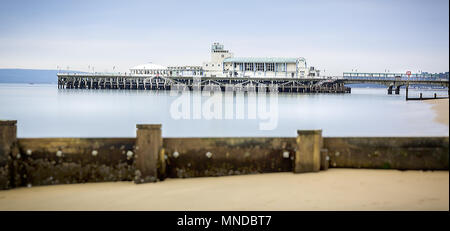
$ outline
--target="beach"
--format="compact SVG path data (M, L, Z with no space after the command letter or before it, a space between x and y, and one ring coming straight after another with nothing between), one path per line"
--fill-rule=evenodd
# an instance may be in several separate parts
M449 124L449 100L447 97L447 99L427 100L426 101L427 103L432 104L432 109L435 111L436 115L435 119L433 120L436 122L444 124L448 126Z
M407 171L363 169L330 169L316 173L293 174L289 172L233 176L178 179L167 179L161 182L136 185L131 182L96 183L31 187L26 187L0 191L0 210L187 210L191 211L200 210L379 210L449 210L449 171Z

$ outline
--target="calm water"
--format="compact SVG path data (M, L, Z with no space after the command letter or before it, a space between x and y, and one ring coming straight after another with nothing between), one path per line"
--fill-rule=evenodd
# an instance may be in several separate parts
M200 119L196 120L172 119L170 112L170 106L177 96L170 96L168 92L121 90L58 90L56 85L0 84L0 119L11 119L18 120L18 137L134 137L137 123L161 123L164 137L247 136L282 136L295 137L297 129L323 129L324 136L449 136L449 127L433 122L434 114L429 104L419 101L404 101L404 95L387 95L386 89L353 88L351 94L278 94L278 126L272 130L260 130L258 125L266 120L258 119L250 119L236 120ZM422 91L426 96L437 92L441 96L448 91ZM418 90L412 90L412 94L418 95ZM202 103L209 98L204 96Z

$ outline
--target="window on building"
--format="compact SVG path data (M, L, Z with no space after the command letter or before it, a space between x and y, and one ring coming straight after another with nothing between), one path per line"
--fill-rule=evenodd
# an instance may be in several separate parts
M277 65L277 70L278 72L282 72L286 71L285 64L283 63L279 63L275 64Z
M267 63L266 66L266 71L269 71L273 72L274 70L274 63Z
M256 63L256 71L264 71L264 63Z
M244 64L245 66L245 71L253 71L254 67L253 69L253 63L246 63Z

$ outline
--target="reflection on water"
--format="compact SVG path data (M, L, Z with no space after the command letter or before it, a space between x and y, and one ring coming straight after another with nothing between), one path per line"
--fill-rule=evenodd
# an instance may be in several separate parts
M295 137L297 129L323 129L324 136L448 136L449 130L447 126L433 122L434 115L430 105L422 101L404 101L404 88L400 95L387 95L387 89L352 88L352 94L278 94L278 123L274 130L259 130L259 125L262 119L248 119L248 105L247 96L245 102L246 114L245 119L214 119L208 120L204 118L194 120L172 119L170 112L170 105L177 97L171 96L165 91L109 90L84 90L70 89L58 90L56 85L0 84L0 119L18 119L18 137L134 137L136 123L161 123L164 137L249 136L282 136ZM436 92L440 95L446 95L447 91L427 90L410 90L411 95L417 95L422 91L424 96L431 96ZM206 101L209 97L203 97L202 102ZM221 100L226 101L225 94Z

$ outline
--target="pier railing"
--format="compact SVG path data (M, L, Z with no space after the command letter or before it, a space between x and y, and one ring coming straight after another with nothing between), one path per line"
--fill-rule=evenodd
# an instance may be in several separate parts
M0 121L0 189L26 186L113 181L132 181L139 183L160 181L166 178L177 178L250 174L276 172L291 172L295 173L316 172L330 168L362 168L416 170L449 170L449 137L322 137L322 130L299 130L295 137L240 137L218 138L162 138L161 125L137 125L137 138L16 138L16 121Z
M350 76L345 77L345 76L339 79L359 80L384 80L397 81L401 80L406 81L408 80L408 77L374 77ZM418 81L433 81L438 82L445 81L449 81L448 78L437 78L419 77L412 77L409 79L411 82Z

